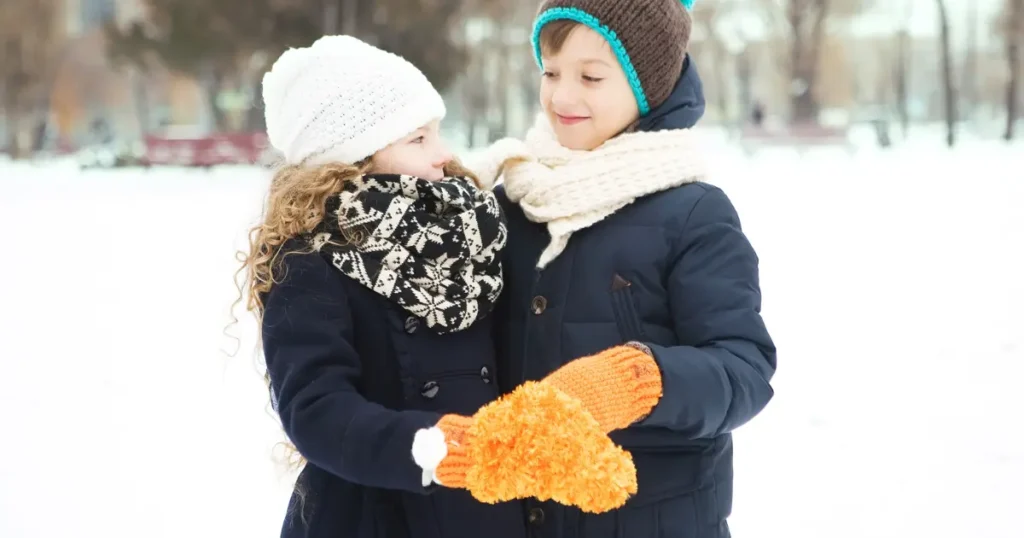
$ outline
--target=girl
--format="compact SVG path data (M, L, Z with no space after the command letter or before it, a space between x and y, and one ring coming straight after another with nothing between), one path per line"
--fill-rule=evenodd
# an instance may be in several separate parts
M244 263L250 307L261 321L261 334L274 406L291 441L306 460L282 532L283 537L525 538L521 503L500 501L536 496L599 511L621 504L636 488L633 464L574 400L551 384L531 384L499 401L490 311L503 287L501 260L507 229L493 193L481 190L462 172L438 137L438 123L445 113L444 102L420 71L404 60L348 36L330 36L307 48L284 52L263 81L269 139L288 163L273 178L263 222L252 230L250 251Z
M543 73L540 95L543 112L523 142L505 139L489 149L477 170L482 180L504 179L497 193L509 220L509 245L504 254L506 289L500 310L504 328L499 345L499 379L505 389L534 378L562 386L565 379L587 377L589 392L564 387L587 407L614 439L632 452L637 471L639 491L620 511L597 515L538 501L528 501L530 520L536 522L535 536L546 538L726 538L732 499L732 431L758 414L774 394L770 382L776 367L776 350L762 319L757 257L726 194L700 180L706 175L692 128L705 107L699 77L685 54L692 20L678 0L546 0L540 7L533 33L535 52Z

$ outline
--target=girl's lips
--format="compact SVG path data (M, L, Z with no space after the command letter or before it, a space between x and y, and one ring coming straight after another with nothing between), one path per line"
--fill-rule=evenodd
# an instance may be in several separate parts
M571 116L564 116L560 114L555 114L559 122L564 125L573 125L579 123L590 118L585 117Z

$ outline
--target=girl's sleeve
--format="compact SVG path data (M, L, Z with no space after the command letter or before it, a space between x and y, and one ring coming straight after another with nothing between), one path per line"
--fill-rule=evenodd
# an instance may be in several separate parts
M749 421L765 407L774 394L770 381L776 369L776 349L762 318L757 255L741 229L739 218L731 202L720 189L707 185L690 212L675 243L673 261L668 278L668 289L674 327L678 341L684 345L666 347L648 343L661 370L664 394L649 416L637 425L663 427L683 432L690 438L711 438L730 431Z
M286 434L309 462L350 482L373 487L422 492L421 471L410 456L415 431L436 425L441 415L418 411L395 411L369 401L358 392L362 360L373 360L359 356L353 345L353 320L341 275L316 253L287 255L283 259L283 277L266 296L262 340L268 371L279 414Z

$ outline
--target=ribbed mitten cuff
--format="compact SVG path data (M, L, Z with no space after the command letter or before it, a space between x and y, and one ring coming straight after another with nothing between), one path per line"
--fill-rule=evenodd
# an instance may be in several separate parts
M543 382L552 384L567 394L580 400L585 408L599 423L603 431L609 432L627 427L648 415L662 396L662 383L660 369L652 356L636 347L625 345L611 348L595 355L581 358L567 364L546 378Z

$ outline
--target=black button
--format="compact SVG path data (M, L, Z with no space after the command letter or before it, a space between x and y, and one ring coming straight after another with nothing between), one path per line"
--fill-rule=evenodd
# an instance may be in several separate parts
M480 370L480 375L484 383L488 384L491 382L489 369L485 366Z
M421 388L421 394L424 398L431 399L435 398L439 391L439 384L435 381L427 381Z
M409 334L413 334L417 329L419 325L419 319L413 316L409 316L405 321L405 331Z
M540 508L534 508L529 511L528 520L530 524L535 525L539 525L543 524L545 517L544 511Z
M547 299L542 296L537 296L532 300L531 307L532 311L535 315L539 315L543 313L546 309L547 303Z

